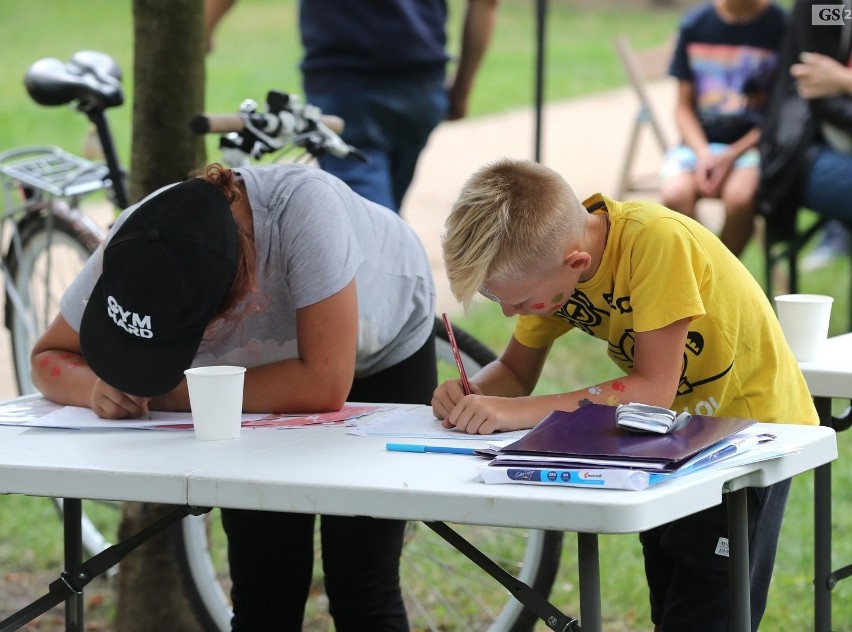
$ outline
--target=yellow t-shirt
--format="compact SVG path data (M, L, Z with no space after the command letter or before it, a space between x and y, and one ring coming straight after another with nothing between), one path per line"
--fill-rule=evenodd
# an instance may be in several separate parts
M633 369L633 333L655 330L687 317L691 320L683 356L681 378L673 408L696 414L752 418L766 422L818 424L818 417L804 379L784 337L767 297L747 269L713 234L697 222L657 204L646 202L617 202L597 194L583 203L590 212L609 212L610 230L600 266L591 279L579 284L567 303L553 316L520 316L513 333L519 342L531 348L543 348L574 327L608 342L608 356L628 375Z

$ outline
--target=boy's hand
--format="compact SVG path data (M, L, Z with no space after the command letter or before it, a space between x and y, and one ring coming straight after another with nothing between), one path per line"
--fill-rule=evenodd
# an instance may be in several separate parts
M465 396L461 379L449 379L437 387L433 394L431 403L433 408L433 413L435 417L443 420L447 418L455 407ZM472 393L481 394L482 392L481 388L472 382L469 382Z
M91 409L100 417L107 419L120 419L144 416L147 412L148 398L129 395L111 386L102 380L97 379L91 393L90 402Z
M529 407L523 398L512 398L478 395L464 396L460 402L444 419L442 423L445 428L455 428L468 434L491 434L497 432L511 431L532 427L529 418Z

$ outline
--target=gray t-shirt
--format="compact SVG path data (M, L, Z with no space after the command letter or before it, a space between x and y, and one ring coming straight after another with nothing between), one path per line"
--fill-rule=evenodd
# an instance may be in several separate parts
M250 310L239 321L228 326L210 328L196 356L193 366L224 364L252 367L297 357L296 310L314 304L340 291L355 277L358 300L358 343L355 377L364 377L390 367L411 356L426 342L434 325L435 293L429 261L418 236L398 215L357 195L340 180L314 167L286 164L242 168L236 171L245 183L253 213L259 309ZM103 246L99 247L61 299L61 313L71 327L78 332L85 304L102 270ZM108 235L107 242L135 207L123 211Z

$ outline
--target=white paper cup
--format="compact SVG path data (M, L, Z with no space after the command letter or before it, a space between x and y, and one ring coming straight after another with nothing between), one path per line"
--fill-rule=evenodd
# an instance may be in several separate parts
M189 393L195 437L202 440L221 440L238 438L240 434L242 413L243 391L245 368L236 366L209 366L192 368L185 371Z
M788 294L775 297L778 318L788 344L797 360L801 362L811 361L818 357L827 338L833 297L823 295L805 294Z

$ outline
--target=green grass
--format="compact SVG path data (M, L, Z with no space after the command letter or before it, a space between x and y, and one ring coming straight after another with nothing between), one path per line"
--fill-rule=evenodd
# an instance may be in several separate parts
M97 49L112 54L124 70L127 105L110 113L121 157L128 157L132 95L132 18L130 1L89 0L84 9L77 3L40 0L8 0L0 3L0 48L5 69L0 75L0 150L27 144L54 144L77 152L88 123L68 108L42 108L31 101L23 88L22 75L35 59L50 56L65 60L77 49ZM232 113L245 97L262 101L268 89L301 92L297 66L300 54L294 0L241 0L218 30L215 51L208 57L207 111ZM680 12L575 8L566 0L551 0L546 42L546 100L560 100L618 87L626 83L610 41L616 34L628 34L638 49L662 43L674 29ZM527 0L502 0L494 41L477 81L469 115L476 117L532 105L535 57L534 3ZM803 474L794 480L763 630L806 629L812 625L812 476ZM59 522L47 500L0 495L0 558L3 568L35 572L59 563ZM635 535L601 537L601 565L607 630L649 630L648 609L640 549ZM537 392L557 392L580 387L618 375L607 359L600 341L571 334L555 346ZM849 330L849 261L841 261L817 272L803 275L800 291L836 295L830 331L835 334ZM478 304L468 316L455 318L458 325L500 350L513 326L493 305ZM850 513L843 510L852 489L849 473L841 466L833 468L835 533L834 558L838 565L852 561L852 542L842 536L850 525ZM576 537L568 533L553 601L564 611L577 616ZM841 582L834 592L834 630L852 630L852 581ZM761 249L753 243L742 259L761 282L764 274ZM452 2L452 43L457 47L461 2ZM838 435L841 455L852 439Z
M0 149L29 144L52 143L77 152L88 124L81 115L62 107L46 109L31 102L23 86L22 77L32 62L45 56L66 60L77 50L92 49L112 54L123 69L127 105L109 112L120 155L128 160L133 80L133 37L131 1L89 0L84 11L75 3L46 0L11 0L0 3L0 52L5 63L0 82ZM297 34L295 0L241 0L222 21L214 39L214 49L207 59L207 110L213 112L235 112L242 100L250 97L261 103L270 89L301 93L298 64L302 51ZM593 10L573 8L566 0L551 0L546 38L546 99L557 100L623 85L625 80L609 38L618 33L628 33L638 47L663 42L677 23L677 11ZM533 4L525 0L502 0L494 40L479 75L471 101L471 117L528 106L534 101L535 25ZM463 3L451 1L451 53L457 53Z

